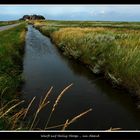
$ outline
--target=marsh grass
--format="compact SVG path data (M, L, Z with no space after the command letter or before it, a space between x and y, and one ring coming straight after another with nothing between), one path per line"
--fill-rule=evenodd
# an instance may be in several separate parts
M8 99L13 98L13 94L15 94L21 80L22 62L22 58L24 51L25 32L25 24L22 24L18 26L8 30L2 31L0 33L0 67L0 93L3 93L4 89L6 89L6 93L5 91L4 94L8 94L10 96L4 96L4 99L10 100ZM0 95L3 96L3 94Z
M43 22L34 23L34 26L44 33L46 35L50 36L51 40L55 43L57 47L63 51L63 54L69 57L82 62L89 68L90 68L93 73L98 74L104 74L104 77L110 81L114 87L119 87L124 88L131 92L133 92L138 95L140 95L140 79L138 75L140 75L140 70L139 72L140 64L140 35L140 29L139 31L140 23L138 22L134 22L130 23L124 22L88 22L72 21L74 22L66 21L41 21Z
M59 28L72 27L78 27L82 28L89 27L101 27L114 28L118 28L123 30L124 29L140 29L140 25L139 22L119 22L103 21L65 21L55 20L51 20L43 21L45 20L42 20L38 21L31 21L29 22L36 25L34 26L40 26L40 27L44 26L52 28L52 27L54 28L55 27Z
M22 75L21 77L22 67L22 57L24 53L24 49L25 35L26 31L25 30L25 25L24 23L8 30L2 31L0 31L0 106L0 129L8 129L9 125L8 121L11 121L7 118L10 118L12 113L10 112L14 112L17 108L19 105L17 101L17 97L19 97L18 89L22 81ZM11 23L12 24L14 22L8 22L9 24ZM17 22L16 20L14 23Z

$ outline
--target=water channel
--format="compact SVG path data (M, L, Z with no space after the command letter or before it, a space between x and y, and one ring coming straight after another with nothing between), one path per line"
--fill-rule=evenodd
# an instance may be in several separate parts
M37 127L43 129L46 122L52 106L56 98L65 87L72 83L73 85L64 95L58 105L50 121L49 126L51 126L63 123L68 119L73 118L73 117L90 108L93 108L93 111L84 116L69 126L67 130L106 130L111 127L116 128L121 128L124 130L135 130L140 129L140 111L136 107L130 95L125 91L123 91L112 88L110 84L104 79L96 76L89 70L84 66L74 61L69 59L61 54L54 44L50 40L50 39L42 34L36 29L29 25L26 40L23 75L25 79L25 82L22 89L23 97L26 101L27 105L35 95L36 99L30 110L28 114L29 118L30 118L36 109L41 97L44 97L49 88L53 85L53 90L50 96L49 100L51 101L49 105L41 111L38 117L38 122Z

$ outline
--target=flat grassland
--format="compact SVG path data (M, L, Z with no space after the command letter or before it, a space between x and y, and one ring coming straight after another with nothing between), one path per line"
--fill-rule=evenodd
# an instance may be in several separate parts
M32 22L36 28L38 28L41 32L50 37L57 47L62 50L64 54L87 65L95 74L100 74L98 73L104 74L105 77L111 81L113 85L115 85L126 88L131 92L135 92L136 94L140 95L140 76L139 78L140 72L140 22L103 22L81 21L51 21L38 21Z

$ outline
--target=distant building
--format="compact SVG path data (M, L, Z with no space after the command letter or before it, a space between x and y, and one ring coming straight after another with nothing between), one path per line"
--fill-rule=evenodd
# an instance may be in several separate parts
M45 17L41 15L25 15L20 19L18 20L27 20L25 21L32 20L45 20Z

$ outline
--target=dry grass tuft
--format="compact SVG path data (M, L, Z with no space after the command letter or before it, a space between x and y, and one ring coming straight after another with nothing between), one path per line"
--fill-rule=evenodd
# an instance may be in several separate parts
M32 129L36 120L39 113L46 105L50 103L50 101L47 101L48 98L53 88L52 86L47 93L43 100L42 99L41 97L40 103L36 112L34 118L30 127L30 131Z
M65 123L63 128L61 129L64 130L69 126L69 125L73 123L80 118L88 113L92 111L92 108L91 108L87 110L82 113L81 113L69 121L67 120Z
M24 100L20 101L16 99L11 101L3 106L0 110L0 118L4 118L8 113L12 113L13 115L9 118L10 126L11 124L10 129L13 130L24 130L22 129L31 130L42 130L36 127L39 121L37 118L42 109L47 106L50 102L48 98L52 91L53 87L51 87L48 91L43 99L41 98L40 102L36 111L33 115L33 120L32 120L25 124L22 121L26 122L25 118L28 117L27 115L32 105L36 98L37 97L33 97L33 99L32 99L27 107L28 108L20 108L22 109L18 110L19 111L13 110L17 107L23 103L24 103ZM44 130L52 129L62 127L62 130L65 130L69 125L73 123L77 120L91 111L92 111L92 109L88 109L88 110L81 113L75 117L70 120L71 119L67 119L65 123L49 127L47 127L50 121L52 115L60 101L65 92L74 84L70 84L70 85L63 89L56 99L54 103L51 111L46 124Z
M46 129L50 120L52 115L55 110L55 109L59 102L64 93L73 85L73 83L71 84L64 89L59 95L56 100L54 104L50 114L46 124L45 126L45 130Z
M6 115L10 112L15 108L20 105L20 104L24 102L24 100L21 101L12 106L7 110L1 114L0 115L0 119Z
M23 119L25 119L26 116L29 110L29 109L34 101L36 97L33 97L33 98L29 104L25 112Z
M120 128L112 128L112 127L109 129L105 131L110 131L108 132L113 131L117 131L122 129Z

